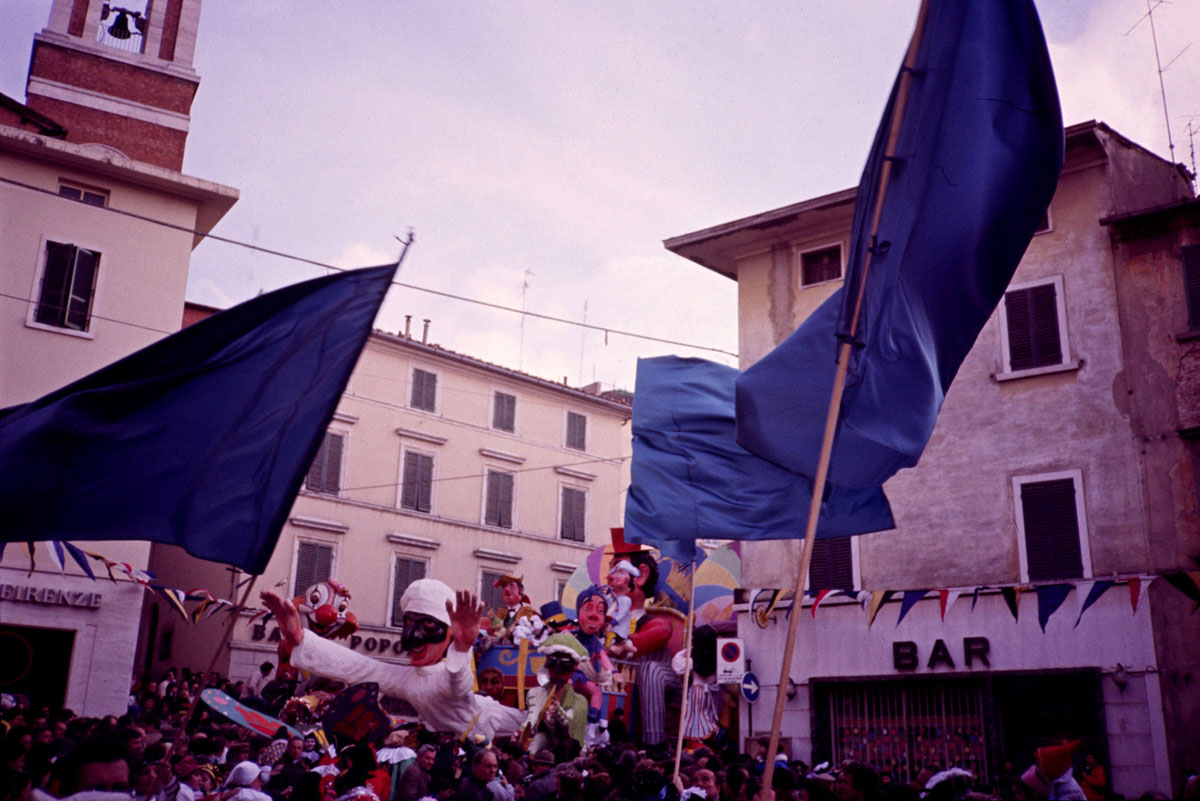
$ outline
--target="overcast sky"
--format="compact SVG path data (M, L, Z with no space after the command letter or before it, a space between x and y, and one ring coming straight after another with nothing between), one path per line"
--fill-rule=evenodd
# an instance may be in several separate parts
M415 228L416 240L398 279L418 286L674 340L736 352L736 283L665 251L661 240L852 186L858 177L914 22L919 0L686 0L561 2L307 2L276 0L204 0L196 60L201 83L194 105L184 172L238 188L242 197L214 233L341 266L363 266L393 259L400 250L394 237ZM1038 3L1051 49L1067 124L1100 119L1160 155L1168 156L1167 133L1145 0L1044 0ZM445 298L393 287L377 326L397 332L411 313L417 334L428 317L432 343L547 378L632 388L636 357L676 352L734 363L729 357L525 318ZM323 273L318 268L209 240L194 251L187 299L223 308L266 290ZM1166 86L1176 160L1192 163L1185 125L1200 105L1200 0L1157 4L1154 18ZM6 24L0 35L0 91L22 100L32 35L46 25L50 0L5 2Z

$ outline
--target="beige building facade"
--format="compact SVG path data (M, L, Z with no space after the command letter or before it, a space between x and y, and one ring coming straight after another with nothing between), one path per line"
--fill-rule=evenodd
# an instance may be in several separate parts
M0 94L0 267L0 408L29 402L180 329L190 253L237 200L237 191L180 172L191 97L198 80L192 68L192 50L198 20L199 0L173 4L175 14L154 14L118 48L100 39L102 2L55 0L46 29L35 37L25 103ZM90 562L101 581L91 581L70 558L61 570L46 544L37 544L33 571L27 549L9 544L0 561L0 650L9 664L25 667L4 673L0 691L25 693L37 704L64 705L84 715L121 714L126 709L144 589L118 571L112 584L101 562ZM148 566L150 543L116 541L78 545L139 570ZM169 160L154 157L164 147L173 154ZM166 38L179 44L164 50Z
M897 528L819 547L809 588L897 592L870 627L860 604L843 599L822 604L816 617L802 616L783 729L796 757L813 760L865 758L898 780L908 780L921 766L959 764L990 780L1001 775L1005 759L1023 771L1037 746L1076 736L1109 767L1113 788L1122 793L1173 792L1183 769L1194 763L1200 701L1194 680L1200 667L1200 626L1186 597L1162 580L1154 581L1134 613L1123 579L1079 619L1076 614L1093 581L1193 570L1200 549L1193 433L1196 412L1184 260L1199 239L1189 174L1094 121L1068 128L1065 167L1047 217L1027 250L1005 297L961 367L920 464L886 483ZM667 240L667 248L738 281L741 366L763 357L840 285L851 229L855 191L848 190ZM752 621L753 589L738 624L764 692L754 711L743 704L742 731L769 732L787 621L781 613L761 628ZM749 588L792 588L801 542L745 542L742 585ZM1036 589L1057 583L1073 587L1063 609L1039 627ZM932 590L899 622L900 592ZM967 593L941 616L939 588ZM998 589L1021 587L1016 621ZM826 409L796 410L824 418Z
M499 604L499 591L491 585L502 574L521 575L534 606L557 599L568 577L593 549L610 541L609 528L621 525L631 450L628 395L582 391L455 353L410 337L376 332L368 341L267 568L256 585L296 596L315 581L331 578L347 587L360 630L344 643L357 651L391 661L398 653L399 598L409 582L427 576L479 594L493 607ZM207 667L224 615L193 626L164 608L156 614L146 667L154 674L171 664ZM238 592L238 578L221 568L190 559L174 548L157 548L152 567L165 583L185 589L201 585L227 598ZM252 623L248 614L240 619L229 654L217 666L234 678L247 678L264 661L276 662L277 627Z

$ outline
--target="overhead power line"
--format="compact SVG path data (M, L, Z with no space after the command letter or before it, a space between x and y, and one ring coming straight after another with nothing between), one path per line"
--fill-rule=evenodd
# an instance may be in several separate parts
M599 325L521 309L401 281L393 280L392 285L411 290L498 310L600 332L632 338L717 353L737 358L737 353L711 346L699 345L607 326ZM90 207L168 228L263 253L342 273L348 269L317 260L194 229L190 227L157 219L144 215L108 206ZM0 177L0 182L28 190L56 197L62 197L55 191L28 184L6 177ZM102 317L111 322L122 323L126 322ZM66 198L61 198L67 202L77 202ZM145 327L132 323L124 323L141 327Z

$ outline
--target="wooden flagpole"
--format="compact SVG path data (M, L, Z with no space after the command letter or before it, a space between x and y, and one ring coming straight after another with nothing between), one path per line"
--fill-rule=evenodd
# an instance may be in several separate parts
M827 415L817 472L813 484L811 501L800 565L796 580L779 681L776 692L773 720L762 780L763 801L773 801L773 775L780 737L783 709L795 646L806 577L810 567L821 503L825 487L852 348L852 339L857 330L872 253L869 247L866 252L847 339L840 344L837 368ZM885 157L881 168L869 242L873 245L877 233L900 130L906 107L917 56L926 22L930 0L922 0L915 29L905 58L884 152Z
M184 721L172 744L171 753L176 753L191 722L200 701L200 696L206 687L220 657L229 644L241 612L245 607L259 576L252 576L239 604L230 616L230 621L226 628L207 670L202 678Z
M673 781L678 779L680 770L682 747L684 736L684 726L688 709L688 697L689 683L692 665L692 648L694 625L695 601L694 593L697 563L693 558L690 582L689 601L689 609L686 622L684 651L685 655L685 667L683 675L681 705L673 772Z

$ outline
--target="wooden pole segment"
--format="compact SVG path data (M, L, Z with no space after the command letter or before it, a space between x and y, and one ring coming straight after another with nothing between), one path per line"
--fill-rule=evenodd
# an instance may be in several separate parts
M811 563L822 497L824 493L853 343L846 341L840 344L837 368L829 405L817 472L813 482L812 496L799 569L797 575L779 681L777 686L773 718L762 782L762 798L766 801L774 801L773 782L774 765L778 750L786 688L789 680L806 577ZM901 125L906 107L930 0L922 0L915 29L905 58L885 148L885 159L881 168L869 242L873 242L877 234ZM868 248L865 256L849 330L851 339L857 330L872 253Z

